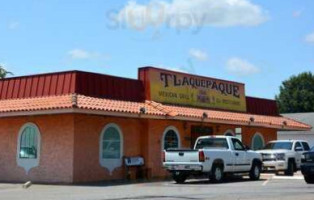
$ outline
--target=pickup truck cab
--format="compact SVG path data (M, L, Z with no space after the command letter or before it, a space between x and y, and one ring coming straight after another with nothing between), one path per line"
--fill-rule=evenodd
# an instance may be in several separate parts
M183 183L191 175L198 176L202 176L206 175L213 182L221 182L225 174L230 173L249 173L251 180L258 180L260 176L262 161L261 155L250 150L245 147L240 140L235 137L227 136L202 136L197 139L193 149L170 149L163 151L163 160L164 158L163 166L173 175L173 179L178 183Z
M301 164L301 157L303 153L310 150L308 143L306 141L298 140L278 140L274 141L271 141L267 144L265 146L262 150L256 151L262 155L263 163L263 171L274 171L277 173L280 171L284 171L285 175L289 175L291 176L299 169Z

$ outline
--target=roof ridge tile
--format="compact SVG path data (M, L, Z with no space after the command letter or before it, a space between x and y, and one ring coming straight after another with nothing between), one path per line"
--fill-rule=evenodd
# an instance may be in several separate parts
M146 101L148 104L149 105L162 112L169 116L174 117L178 115L178 113L177 112L166 107L164 105L160 103L158 103L154 101Z

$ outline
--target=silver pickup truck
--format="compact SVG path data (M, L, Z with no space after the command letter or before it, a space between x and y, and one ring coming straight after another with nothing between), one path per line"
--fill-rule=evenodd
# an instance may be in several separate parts
M174 180L178 183L183 183L190 175L199 176L207 175L212 182L221 182L225 174L230 173L237 173L239 174L248 173L252 180L259 180L262 164L262 158L260 154L247 149L236 137L224 136L204 136L198 138L193 149L168 149L163 152L163 166L172 173Z
M305 141L299 140L278 140L274 141L271 141L267 144L265 146L262 150L256 151L262 155L263 163L263 170L268 171L274 171L277 173L284 170L285 175L293 176L296 171L300 169L301 163L301 158L304 153L310 150L309 144Z

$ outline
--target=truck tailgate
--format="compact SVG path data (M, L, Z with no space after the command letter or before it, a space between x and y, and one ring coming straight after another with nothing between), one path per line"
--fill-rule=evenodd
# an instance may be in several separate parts
M198 150L197 150L177 149L175 150L167 150L165 153L165 162L170 163L172 162L179 163L199 162L199 155Z

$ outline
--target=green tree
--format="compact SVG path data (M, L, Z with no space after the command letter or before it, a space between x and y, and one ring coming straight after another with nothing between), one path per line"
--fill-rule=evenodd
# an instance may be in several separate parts
M280 93L275 97L277 101L279 108L279 113L285 113L308 112L314 112L314 75L310 72L305 72L296 76L292 76L287 80L283 81L282 85L280 87Z
M13 75L13 73L8 71L2 66L0 64L0 79L2 79L8 76L9 75Z

